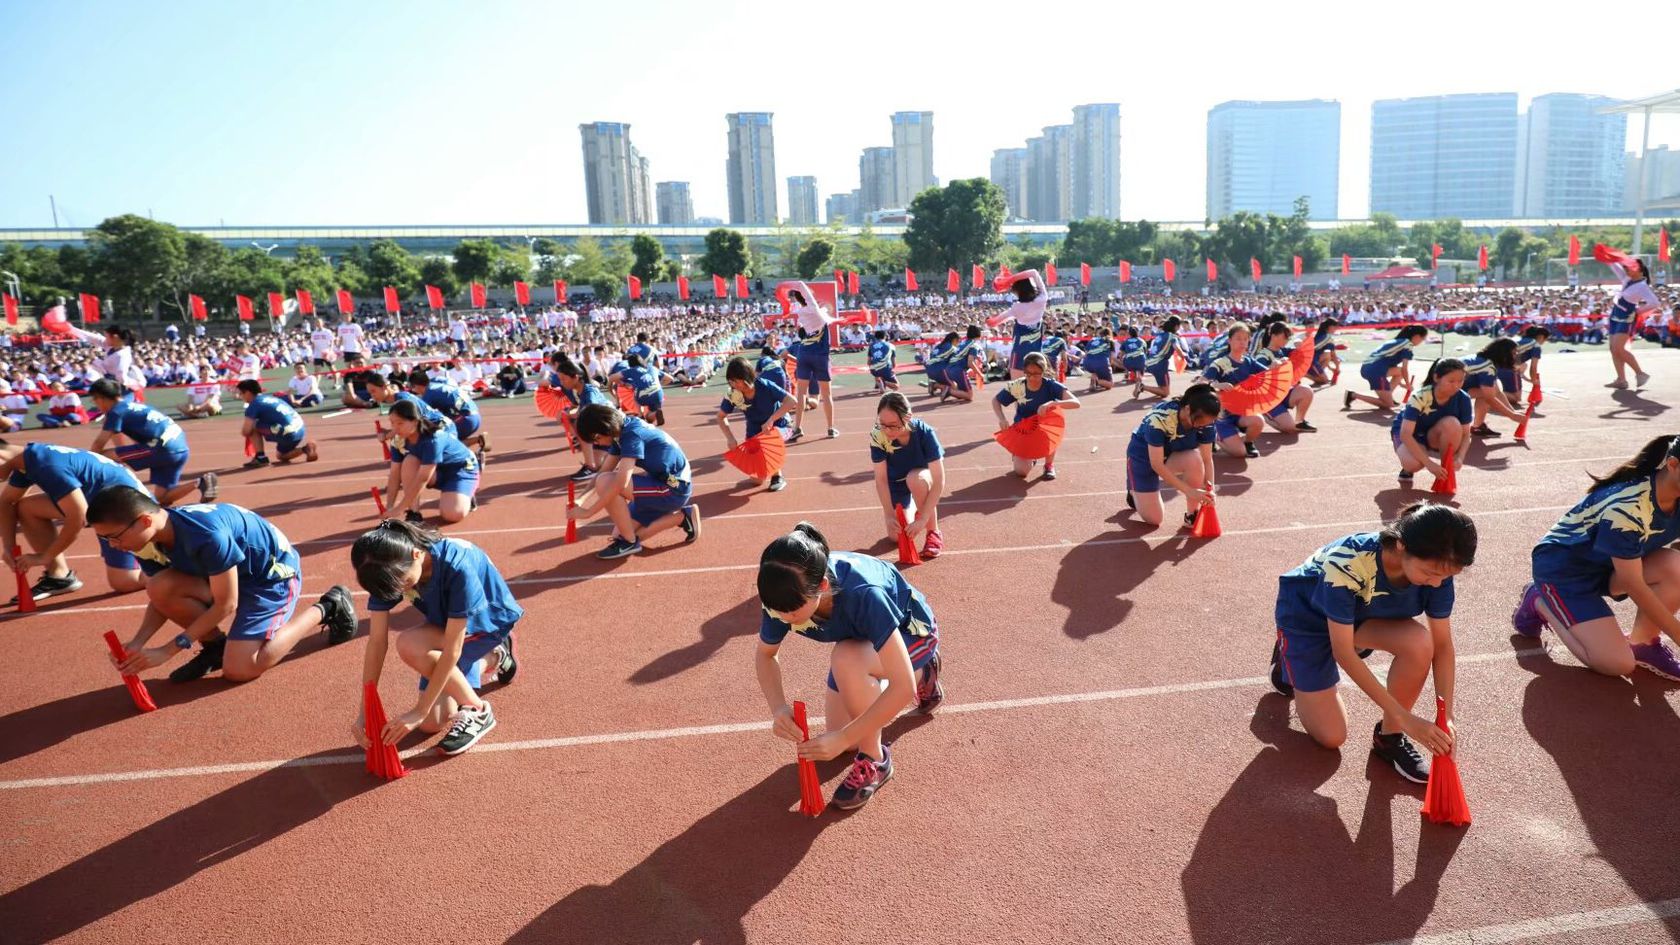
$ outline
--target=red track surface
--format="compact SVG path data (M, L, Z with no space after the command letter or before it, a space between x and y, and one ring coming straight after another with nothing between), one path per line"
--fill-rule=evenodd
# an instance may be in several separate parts
M672 429L695 461L706 535L689 548L673 530L633 560L598 562L602 525L563 545L564 474L576 467L528 404L486 410L497 439L481 510L452 532L482 544L499 563L524 605L518 683L493 694L501 727L467 756L415 756L413 776L383 785L365 774L349 739L363 642L327 650L311 642L256 683L151 684L162 711L138 717L105 658L99 632L132 629L141 598L105 595L91 536L75 549L89 588L32 616L0 621L15 654L0 671L0 821L8 825L0 873L0 942L303 942L1377 942L1497 926L1476 940L1670 942L1678 926L1595 911L1644 902L1674 916L1680 891L1676 691L1643 672L1630 683L1581 671L1564 650L1520 652L1507 622L1534 540L1584 491L1584 469L1604 470L1668 424L1680 358L1641 350L1659 380L1645 397L1603 390L1604 354L1547 355L1548 399L1525 447L1503 438L1473 452L1458 501L1478 519L1483 551L1459 589L1461 767L1477 821L1466 831L1420 823L1421 793L1369 761L1357 734L1340 755L1315 748L1264 684L1275 576L1333 537L1371 525L1422 493L1396 490L1384 417L1339 413L1339 389L1323 392L1311 415L1322 433L1263 439L1261 461L1220 461L1222 538L1209 542L1143 529L1123 513L1123 447L1143 408L1120 393L1096 395L1071 417L1055 483L1008 479L986 405L926 408L948 449L947 556L911 571L943 627L948 703L936 719L897 724L896 779L861 813L801 818L791 746L770 736L750 664L758 616L752 574L763 544L803 517L820 524L836 546L885 553L866 456L873 398L854 389L841 400L839 441L807 440L790 449L790 489L774 495L741 488L709 423L716 392L671 394ZM346 543L375 520L366 487L383 479L362 414L312 423L324 461L225 476L223 498L267 514L305 551L306 593L350 582ZM796 640L783 649L790 694L820 707L825 648ZM190 424L197 466L241 461L230 422ZM393 660L383 688L387 707L405 705L413 678ZM1356 691L1348 696L1356 734L1378 716ZM819 767L832 791L842 763Z

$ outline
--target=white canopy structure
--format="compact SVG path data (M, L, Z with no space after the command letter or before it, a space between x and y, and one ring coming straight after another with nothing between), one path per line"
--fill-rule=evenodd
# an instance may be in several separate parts
M1635 209L1635 224L1632 241L1632 252L1636 255L1641 254L1646 196L1647 161L1648 157L1651 116L1655 113L1680 113L1680 89L1635 99L1601 110L1603 114L1629 114L1638 113L1643 115L1643 129L1641 151L1641 166L1636 186Z

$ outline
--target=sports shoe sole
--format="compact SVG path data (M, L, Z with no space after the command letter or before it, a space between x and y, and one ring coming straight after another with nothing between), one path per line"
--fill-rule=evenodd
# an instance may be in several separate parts
M687 506L684 511L685 543L691 543L696 541L701 537L702 531L701 513L697 506Z
M942 671L942 659L937 650L927 666L933 681L932 694L926 699L920 699L914 711L917 715L930 716L937 710L944 700L945 696L942 684L939 679Z
M1680 676L1658 668L1653 664L1638 660L1636 660L1636 667L1641 668L1652 674L1669 681L1680 682Z
M643 548L638 544L626 546L621 549L615 549L610 547L596 554L596 558L603 560L615 560L621 558L630 556L640 552Z

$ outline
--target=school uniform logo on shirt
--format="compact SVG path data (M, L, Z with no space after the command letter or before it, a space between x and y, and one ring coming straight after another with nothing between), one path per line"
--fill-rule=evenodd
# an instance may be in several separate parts
M1147 425L1162 432L1169 442L1176 439L1179 433L1179 423L1178 406L1176 402L1170 402L1153 408L1144 420Z
M873 446L890 455L900 447L881 427L877 426L871 431L871 440Z
M746 396L736 389L731 387L726 394L726 398L734 408L743 411L747 408L748 404Z
M788 623L792 632L809 634L814 632L819 628L812 618L797 624ZM761 605L761 608L765 614L775 620L786 622L784 619Z
M1027 380L1023 377L1009 382L1005 386L1004 390L1017 402L1025 401L1027 397Z
M153 562L164 568L170 567L172 562L168 553L153 542L147 544L142 548L132 553L138 558Z
M1653 492L1649 481L1637 481L1628 483L1596 501L1573 510L1563 516L1548 534L1547 539L1567 543L1567 539L1585 536L1600 520L1608 523L1613 529L1638 535L1641 541L1655 536Z
M1361 551L1341 546L1330 546L1315 554L1313 561L1322 571L1325 582L1334 587L1350 591L1368 606L1376 596L1387 596L1376 591L1378 562L1377 553L1373 551Z

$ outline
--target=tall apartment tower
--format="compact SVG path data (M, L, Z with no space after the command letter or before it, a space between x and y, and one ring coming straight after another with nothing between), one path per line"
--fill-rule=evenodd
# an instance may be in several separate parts
M1094 217L1118 218L1120 214L1121 140L1120 106L1114 102L1078 106L1074 108L1070 210L1072 220Z
M1267 102L1233 101L1218 104L1207 113L1206 217L1215 221L1239 211L1289 216L1298 197L1308 197L1312 220L1338 219L1340 116L1340 102L1320 100Z
M1028 189L1027 172L1027 149L1023 148L996 149L991 159L989 179L1004 191L1009 219L1029 220L1026 199Z
M858 215L857 208L859 196L859 190L854 190L848 193L830 195L826 201L826 223L833 223L840 222L853 223L858 222Z
M645 224L651 222L651 191L647 160L638 153L630 141L629 124L609 122L580 123L588 216L590 224Z
M1477 93L1375 101L1371 110L1370 211L1391 213L1404 220L1509 218L1513 211L1517 149L1517 95L1513 93Z
M813 226L819 223L818 212L818 194L816 178L811 176L796 176L787 178L788 196L788 220L789 224Z
M1026 166L1028 219L1038 222L1064 222L1070 219L1072 198L1074 128L1071 124L1045 127L1041 136L1028 140Z
M727 168L730 222L734 224L772 225L778 221L777 178L775 170L772 113L743 112L727 114L728 150Z
M669 181L656 183L657 220L659 224L680 225L693 224L694 214L689 182L685 181Z
M916 195L928 188L936 185L933 169L933 112L896 112L891 116L894 162L894 194L892 206L907 208Z
M1519 121L1514 216L1557 219L1603 216L1618 212L1625 203L1623 197L1627 119L1626 114L1599 114L1600 110L1618 103L1615 99L1594 95L1561 93L1535 96L1528 111Z
M897 203L896 176L896 160L893 147L873 147L864 149L860 158L860 191L858 204L855 208L860 217L873 211L904 206Z

